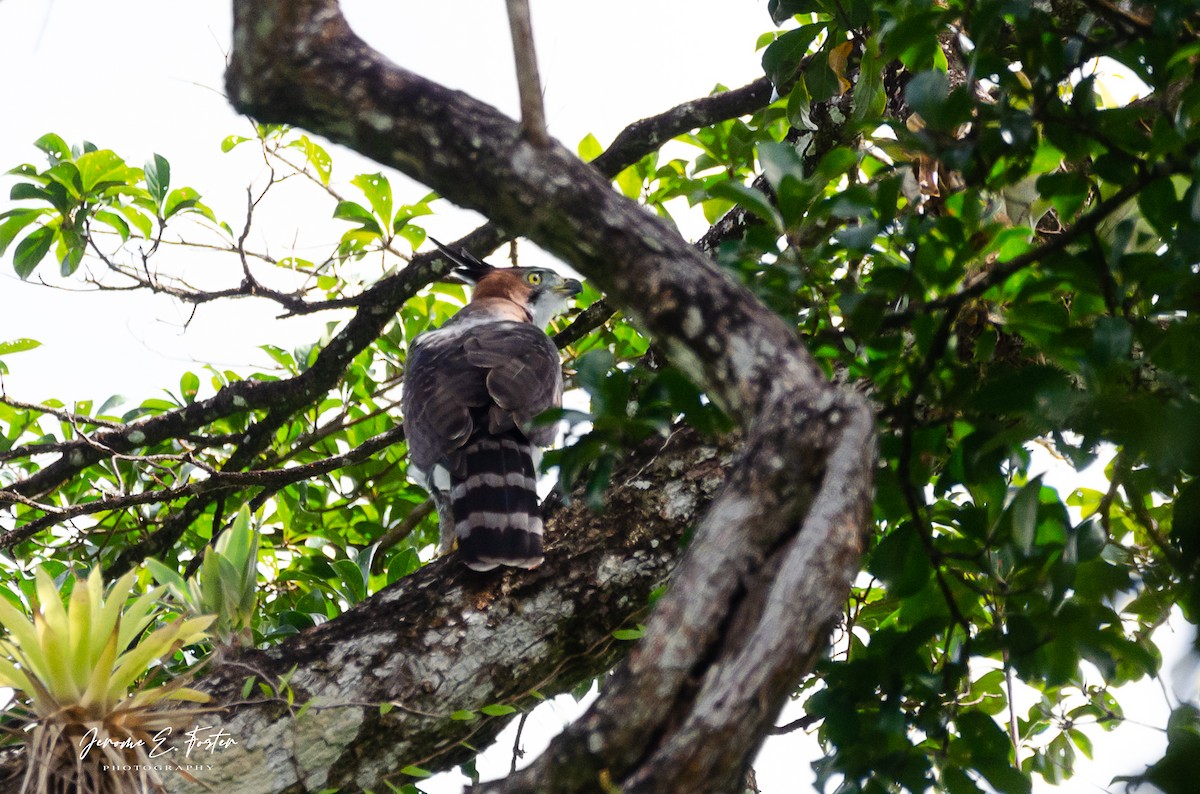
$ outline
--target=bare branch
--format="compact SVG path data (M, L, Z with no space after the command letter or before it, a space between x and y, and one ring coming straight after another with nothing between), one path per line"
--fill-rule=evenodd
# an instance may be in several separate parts
M769 80L763 77L737 89L719 92L683 103L655 116L632 123L619 133L611 145L590 163L605 176L614 176L675 137L691 130L711 125L719 121L750 114L769 104L773 88Z
M512 37L520 98L522 130L529 141L539 148L549 147L550 139L547 129L534 43L530 10L528 0L506 0L507 9Z
M428 499L413 507L404 519L381 536L378 542L378 550L380 551L390 548L409 536L422 520L434 512L434 505L432 499ZM377 554L376 559L382 562L382 556Z
M164 489L121 495L79 503L61 508L43 508L51 511L45 516L14 528L0 537L0 549L7 549L31 537L40 531L75 517L150 503L166 503L187 495L193 496L242 487L259 486L277 488L325 474L366 459L377 452L403 439L403 428L398 426L368 440L348 452L306 464L279 469L244 471L216 470L193 459L188 460L210 474L206 480L184 482ZM10 489L0 489L0 504L15 502L32 504L28 499ZM181 456L165 456L175 460ZM141 456L133 460L147 460ZM140 544L130 548L140 549Z
M527 711L521 713L514 741L512 753L512 759L510 767L510 774L515 773L518 761L524 757L525 753L520 743L522 738L524 728L529 712Z

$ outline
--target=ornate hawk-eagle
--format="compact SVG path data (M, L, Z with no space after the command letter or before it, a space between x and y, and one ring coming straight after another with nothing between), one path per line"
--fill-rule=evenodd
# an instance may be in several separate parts
M531 569L543 561L542 521L536 490L536 456L554 437L554 425L531 426L531 420L543 411L562 405L562 372L557 349L542 329L581 289L580 282L539 267L496 268L464 252L456 253L432 240L466 278L475 283L471 301L442 326L419 334L409 346L402 405L412 478L430 492L439 514L443 551L457 538L459 558L473 570L485 571L504 565Z

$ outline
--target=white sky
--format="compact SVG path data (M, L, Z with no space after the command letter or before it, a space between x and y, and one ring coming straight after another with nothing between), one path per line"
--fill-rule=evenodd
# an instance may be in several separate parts
M189 184L236 230L244 213L246 185L263 171L250 146L222 155L218 144L228 134L246 134L248 124L224 102L222 74L230 36L229 0L166 2L159 0L8 0L0 3L0 73L5 75L3 121L0 125L0 172L25 161L45 165L32 141L53 130L73 145L84 138L139 165L156 151L171 160L173 187ZM278 307L261 300L202 306L186 327L189 310L170 299L128 293L80 294L20 282L11 269L11 251L0 265L0 341L29 336L44 343L35 351L7 356L6 391L17 400L102 399L119 392L137 402L174 383L199 360L244 372L269 365L257 345L269 343L288 348L318 339L331 314L277 321ZM772 27L763 0L617 0L590 4L533 0L533 19L551 133L571 147L590 131L605 145L628 123L709 92L718 82L735 88L761 75L755 38ZM343 8L357 32L401 65L480 98L515 116L517 103L504 5L500 0L466 0L450 3L344 1ZM327 221L333 205L313 194L311 204L301 198L257 219L251 245L282 257L297 236L307 245L332 245L346 226ZM1162 731L1132 725L1114 734L1095 736L1098 757L1110 763L1090 768L1058 792L1099 792L1112 774L1135 772L1162 749ZM770 740L756 766L759 785L768 794L810 790L816 743L799 733ZM563 699L531 717L525 733L527 763L578 708ZM1162 693L1153 683L1121 698L1131 717L1155 726L1164 724ZM426 225L435 236L448 241L474 227L479 218L442 203ZM333 146L335 183L379 166ZM512 729L480 767L486 779L507 773ZM394 174L396 204L414 201L428 191ZM227 265L174 253L191 272L224 273ZM458 792L461 778L449 774L428 788L438 792ZM0 177L0 209L5 208L10 182ZM791 708L780 717L781 724L800 715Z

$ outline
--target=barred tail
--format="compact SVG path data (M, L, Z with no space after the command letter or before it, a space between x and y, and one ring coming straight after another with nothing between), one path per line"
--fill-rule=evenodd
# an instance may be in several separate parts
M451 511L458 543L458 552L463 562L473 570L486 571L501 565L532 569L543 561L543 524L538 504L532 444L516 432L498 436L479 436L469 441L462 453L465 459L465 475L451 477Z

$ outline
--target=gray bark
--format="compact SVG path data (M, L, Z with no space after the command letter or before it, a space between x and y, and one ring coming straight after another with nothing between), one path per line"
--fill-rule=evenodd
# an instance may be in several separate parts
M434 562L331 621L264 652L252 652L224 661L204 676L199 686L229 707L214 720L239 743L205 759L214 769L193 773L204 785L250 792L357 791L410 780L399 772L408 765L442 771L468 760L492 741L512 716L462 721L450 715L496 703L526 709L610 668L629 645L611 634L644 619L650 593L664 584L679 555L680 538L719 489L731 457L731 443L711 443L684 429L646 446L617 469L604 511L595 513L580 502L554 512L547 524L547 560L536 571L477 575L449 556ZM257 686L245 700L242 688L250 676L277 689L277 696L263 697ZM170 784L173 791L205 790L179 780ZM279 681L286 677L292 704Z

